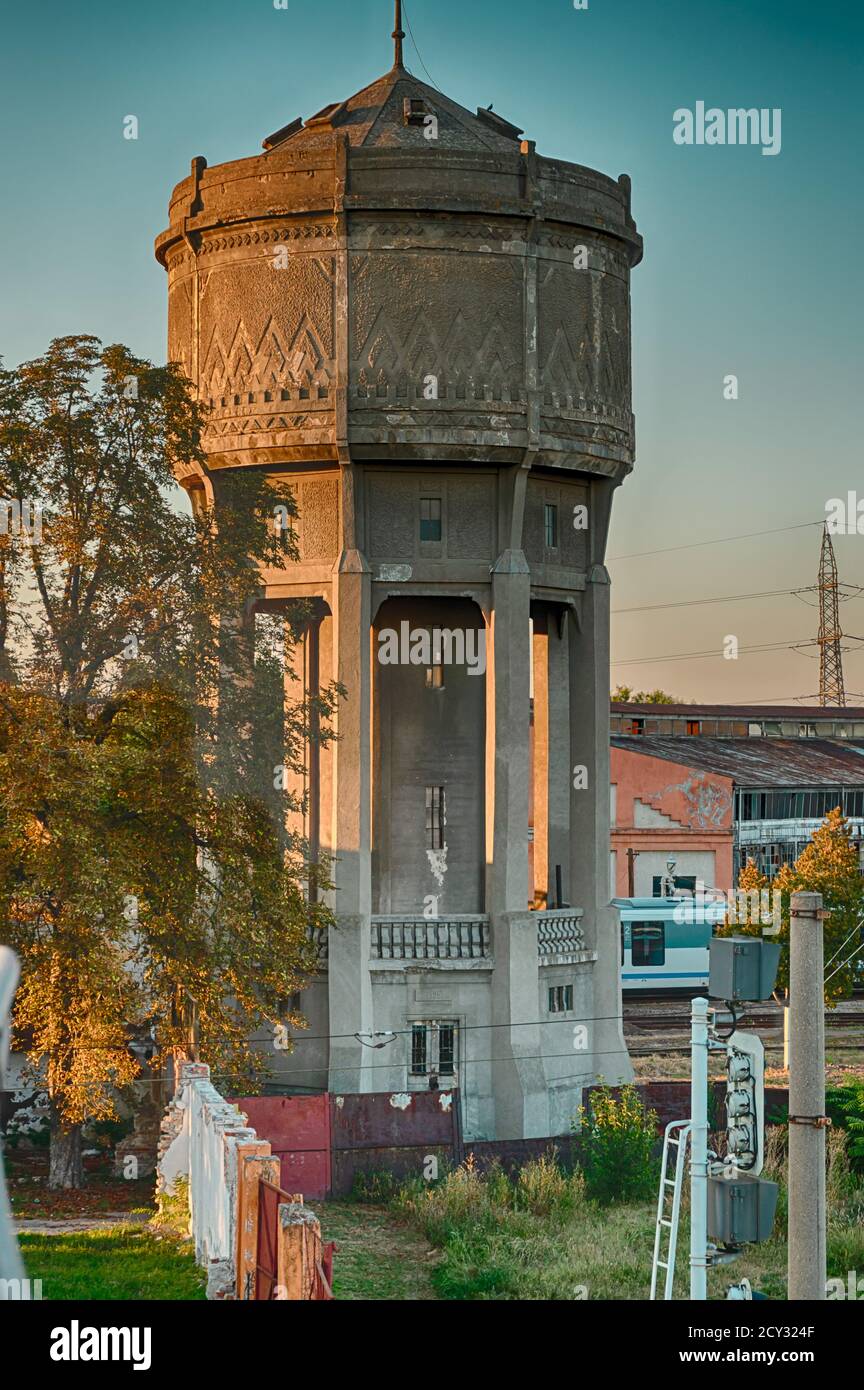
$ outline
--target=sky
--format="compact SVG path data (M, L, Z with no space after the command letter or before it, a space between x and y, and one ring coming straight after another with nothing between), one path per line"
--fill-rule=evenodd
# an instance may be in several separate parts
M822 519L829 499L864 489L857 414L862 388L862 266L857 244L864 206L861 169L864 7L834 0L592 0L578 11L571 0L473 0L406 0L406 67L470 109L491 103L545 154L632 177L634 212L646 251L632 278L636 468L616 494L608 553L613 585L612 680L645 690L660 686L685 700L788 702L818 690L816 648L795 649L816 635L815 595L793 593L816 583ZM1 66L0 354L9 366L40 354L53 336L87 331L154 360L165 360L166 276L153 257L153 238L166 226L168 195L199 153L212 164L257 153L264 135L359 89L392 65L391 0L208 0L148 0L148 4L6 0ZM759 146L675 143L676 113L700 103L723 110L742 107L781 111L779 154L765 156ZM864 534L834 537L840 577L848 586L864 585ZM864 705L864 643L848 643L846 687ZM864 595L854 595L841 609L844 630L864 637ZM138 140L122 138L127 115L138 117ZM737 376L737 400L723 395L728 376Z

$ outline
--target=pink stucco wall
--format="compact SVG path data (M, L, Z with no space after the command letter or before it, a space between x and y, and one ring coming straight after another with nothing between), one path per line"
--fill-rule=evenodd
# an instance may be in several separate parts
M715 855L715 887L726 890L732 887L733 779L693 768L685 761L675 762L612 746L611 751L611 780L616 789L616 813L611 835L611 848L616 851L615 890L618 897L628 894L627 849L663 854L708 851ZM636 828L634 802L638 800L675 823L655 828Z

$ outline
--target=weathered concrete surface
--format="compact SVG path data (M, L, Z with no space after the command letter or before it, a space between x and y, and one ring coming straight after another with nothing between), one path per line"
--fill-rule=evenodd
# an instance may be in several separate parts
M169 272L169 349L214 409L206 440L212 465L337 460L343 412L353 458L518 463L531 447L536 466L571 467L618 478L629 468L633 450L629 350L629 269L641 256L641 241L630 213L630 185L579 165L543 157L491 113L473 114L396 68L344 104L292 133L261 155L209 168L200 157L171 197L169 227L157 240L157 256ZM404 101L420 102L437 123L436 139L405 118ZM423 393L428 373L440 379L437 401Z
M338 1091L417 1090L430 1082L412 1067L411 1024L445 1019L458 1028L457 1080L466 1138L505 1138L560 1133L598 1072L615 1081L631 1075L618 1024L618 918L609 906L608 579L603 565L612 493L632 467L629 276L642 247L630 210L630 181L539 155L519 129L490 111L468 112L397 64L355 96L268 136L264 153L211 168L200 157L174 192L156 254L169 274L169 347L210 409L203 476L190 466L184 485L211 487L220 470L255 465L293 488L300 508L297 564L261 575L268 604L303 596L316 600L316 659L302 664L313 691L333 677L345 685L334 746L308 756L310 841L334 855L332 905L338 917L321 974L307 993L313 1036L271 1059L285 1079ZM428 623L430 599L442 619L484 624L488 657L483 675L433 686L419 665L397 671L378 663L372 643L393 602L415 627ZM483 929L484 949L425 950L429 920L461 932ZM560 863L564 917L543 927L569 944L550 954L530 906L548 904ZM440 787L445 796L444 844L430 845L425 796ZM376 914L395 915L401 956L376 955ZM549 990L572 985L573 1009L550 1016ZM529 781L535 779L534 874L529 882ZM528 693L533 659L537 706L532 770ZM421 503L437 503L438 531L420 527ZM577 1036L575 1025L609 1013L612 1019ZM416 959L404 950L415 931L425 944ZM587 786L572 789L575 763L586 767Z

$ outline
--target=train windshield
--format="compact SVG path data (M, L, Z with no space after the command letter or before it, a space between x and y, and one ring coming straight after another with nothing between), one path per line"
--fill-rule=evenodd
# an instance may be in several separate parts
M659 966L665 964L666 946L666 930L664 922L643 922L635 921L630 924L631 938L631 961L634 966Z

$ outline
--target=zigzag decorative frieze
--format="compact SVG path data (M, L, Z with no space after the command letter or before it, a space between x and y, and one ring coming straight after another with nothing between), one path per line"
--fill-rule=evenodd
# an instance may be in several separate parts
M335 237L335 228L330 224L307 224L303 225L291 225L266 229L262 231L239 233L217 237L201 242L198 254L209 254L215 251L282 241L319 239Z
M265 433L280 430L305 429L319 427L330 419L330 412L309 411L302 414L288 416L281 414L258 416L232 416L211 418L206 425L205 434L217 438L240 434Z
M329 389L335 374L335 367L322 342L322 335L305 310L293 335L287 337L270 315L257 341L252 338L242 317L236 325L230 341L226 347L218 325L214 330L205 358L200 377L200 395L212 399L237 394L257 394L268 390L277 391L284 386L317 391L321 387Z
M436 376L439 396L452 387L466 391L490 390L493 399L502 399L505 384L521 372L521 363L497 313L488 321L469 323L459 307L443 331L432 319L425 308L418 309L405 336L401 338L386 309L382 306L357 353L354 365L357 384L363 390L395 387L396 394L407 396L411 387L430 374Z

